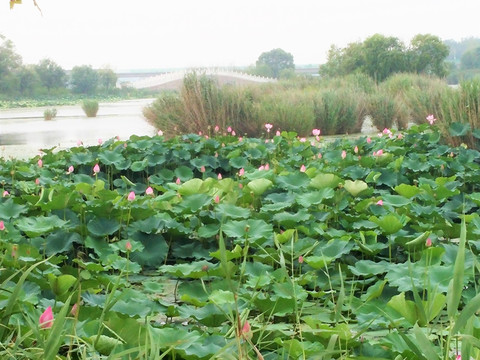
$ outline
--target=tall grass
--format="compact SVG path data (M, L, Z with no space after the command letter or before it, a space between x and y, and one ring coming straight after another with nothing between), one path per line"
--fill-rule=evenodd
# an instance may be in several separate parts
M441 130L443 138L452 145L466 144L471 147L478 147L478 135L480 112L480 80L473 80L462 83L458 89L450 88L444 80L430 76L409 74L397 74L377 85L368 76L357 74L332 79L304 78L260 85L219 87L213 79L202 74L192 73L185 77L183 87L179 93L162 93L156 101L144 110L145 117L155 126L168 135L175 135L179 133L198 132L207 133L218 126L223 132L228 127L232 127L238 135L260 136L265 132L264 124L270 123L277 129L297 132L301 136L309 136L312 128L318 128L326 135L355 133L360 132L365 117L369 114L378 130L395 126L403 130L411 123L426 124L426 116L432 114L439 120L435 123ZM458 131L452 135L451 125L458 122L467 128L465 133L458 137Z

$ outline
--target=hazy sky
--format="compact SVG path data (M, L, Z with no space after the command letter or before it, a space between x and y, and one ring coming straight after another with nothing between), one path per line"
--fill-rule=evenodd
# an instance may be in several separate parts
M199 66L246 66L254 64L261 53L276 48L281 48L294 56L295 64L319 64L325 62L327 52L331 44L343 47L352 42L361 41L376 33L398 37L407 44L414 35L429 33L444 39L460 40L467 37L480 37L479 15L480 1L474 0L229 0L37 0L43 12L43 17L33 6L31 0L24 0L11 11L7 0L2 0L0 11L0 33L12 40L25 63L36 63L47 56L68 70L76 65L91 64L94 68L108 66L114 69L190 67Z

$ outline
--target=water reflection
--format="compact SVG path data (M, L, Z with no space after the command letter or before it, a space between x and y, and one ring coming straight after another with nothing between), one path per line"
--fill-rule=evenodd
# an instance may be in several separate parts
M51 121L45 121L42 116L45 108L13 109L0 111L0 146L19 145L32 145L43 147L61 146L66 147L76 145L79 140L86 144L96 144L100 138L104 140L118 136L122 139L126 139L133 135L154 135L155 129L148 124L142 114L143 107L150 103L153 99L141 99L110 103L100 104L100 109L96 118L87 118L83 113L80 106L63 106L57 107L57 117Z

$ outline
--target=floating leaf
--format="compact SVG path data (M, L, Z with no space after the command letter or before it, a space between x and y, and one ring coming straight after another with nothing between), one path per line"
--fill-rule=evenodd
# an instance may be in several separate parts
M261 178L250 181L247 185L247 188L251 190L256 196L258 196L264 193L268 188L272 186L273 182L269 180L264 178Z
M368 184L361 180L350 181L352 180L346 180L344 184L344 188L353 196L356 196L362 192L368 189Z

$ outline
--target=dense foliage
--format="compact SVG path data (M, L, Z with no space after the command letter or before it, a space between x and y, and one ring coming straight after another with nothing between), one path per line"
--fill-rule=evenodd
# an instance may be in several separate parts
M409 48L396 37L389 37L379 34L375 34L364 41L350 44L345 48L331 47L328 56L327 63L320 67L320 74L324 76L340 76L358 72L364 73L372 77L375 81L380 82L395 73L410 72L421 74L435 75L441 77L445 76L447 72L445 61L449 53L449 48L436 36L428 34L419 34L412 39Z
M359 133L367 114L379 131L393 127L404 130L410 123L423 123L428 114L435 113L444 139L454 145L466 144L470 147L479 149L478 134L480 127L480 80L463 81L458 88L449 87L444 80L426 75L402 74L393 75L380 84L375 84L368 75L358 74L330 79L298 79L259 86L237 87L226 86L218 87L212 79L200 74L192 73L185 78L183 87L179 93L163 93L152 105L145 108L144 115L155 126L169 136L173 136L179 133L197 133L201 132L211 135L216 126L223 128L232 126L238 134L254 137L262 136L264 122L275 124L274 131L287 129L296 132L301 136L308 136L312 128L319 128L326 135ZM458 129L452 133L463 136L451 136L451 127L455 122Z
M113 70L107 68L101 69L93 69L88 65L75 66L72 70L70 75L60 66L50 59L43 59L36 65L23 64L22 57L16 53L14 43L0 34L0 96L5 98L26 97L41 97L47 95L53 95L59 97L64 96L72 92L75 94L87 94L92 95L97 93L106 94L112 94L120 92L116 87L117 77Z
M310 141L291 133L272 134L273 125L266 124L263 139L232 137L233 129L214 129L216 136L185 135L167 140L163 136L133 137L127 141L112 139L92 148L76 147L68 151L45 150L42 156L26 161L4 159L0 164L0 247L1 251L0 294L0 356L5 359L43 358L91 358L248 359L328 359L446 359L479 357L477 311L480 307L478 284L480 152L472 149L442 145L436 123L429 116L429 122L402 134L386 130L377 136L324 142L315 128Z

